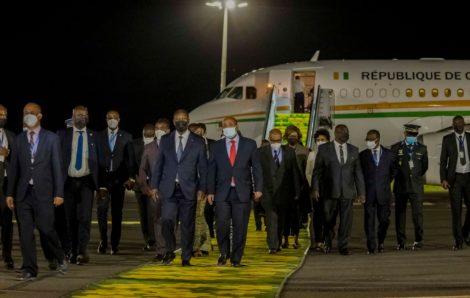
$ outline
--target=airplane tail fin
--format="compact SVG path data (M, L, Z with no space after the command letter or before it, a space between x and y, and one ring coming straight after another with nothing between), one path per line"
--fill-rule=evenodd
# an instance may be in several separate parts
M312 62L317 62L319 58L320 50L317 50L314 54L310 60Z

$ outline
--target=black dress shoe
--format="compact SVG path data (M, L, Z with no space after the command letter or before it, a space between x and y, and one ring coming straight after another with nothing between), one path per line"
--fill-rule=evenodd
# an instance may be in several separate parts
M277 252L277 250L273 249L269 249L269 254L276 254Z
M226 256L221 254L222 255L219 255L217 266L225 266L227 262L227 258Z
M156 255L152 258L153 263L154 262L162 262L162 261L164 257L164 255L162 254L158 254Z
M58 264L56 260L48 260L49 264L48 262L48 268L52 271L56 271L58 267Z
M405 247L404 243L400 243L398 244L397 245L396 250L401 251L405 250Z
M193 266L190 262L189 260L183 260L182 263L182 267L188 267Z
M231 267L238 267L236 268L240 267L244 267L246 265L244 265L239 262L231 262Z
M81 265L89 262L89 256L86 254L79 254L76 258L76 263L77 265Z
M21 281L32 281L36 279L37 278L30 273L25 271L23 271L17 275L16 280Z
M110 254L113 255L117 255L119 253L119 249L117 248L112 248Z
M324 245L323 247L323 251L326 255L327 254L331 252L331 246L327 245Z
M414 251L415 250L421 250L423 247L423 242L417 242L415 241L412 246L412 250Z
M345 256L350 255L351 255L351 253L348 248L343 248L339 250L339 252L340 254Z
M453 251L462 250L463 248L463 241L455 241L455 242L452 248Z
M175 259L176 255L173 253L166 253L162 260L162 264L164 265L168 265L172 263L171 262Z
M9 270L13 270L14 268L14 263L12 259L8 259L4 261L5 268Z
M380 253L384 253L384 244L382 243L380 243L378 247L378 252Z
M106 251L107 249L105 245L101 240L97 249L97 253L100 254L106 254Z
M366 253L368 255L375 255L375 250L373 249L368 249Z

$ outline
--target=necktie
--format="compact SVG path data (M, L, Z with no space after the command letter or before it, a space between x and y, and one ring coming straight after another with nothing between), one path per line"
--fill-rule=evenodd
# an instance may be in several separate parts
M179 162L181 158L183 151L183 144L182 142L183 136L180 135L179 138L179 142L177 150L177 161Z
M377 150L375 148L373 151L373 155L374 161L376 166L378 166L379 163Z
M277 167L281 166L280 165L278 153L278 150L274 150L274 161Z
M117 134L113 132L109 137L109 147L112 152L114 149Z
M466 164L466 160L464 144L464 140L462 136L459 136L459 151L460 161L461 165L465 165Z
M343 145L341 145L339 146L340 152L340 159L341 165L344 165L344 156Z
M83 131L78 131L79 135L78 139L76 157L75 168L78 172L82 167L82 163L83 145Z
M29 141L30 147L31 156L34 160L34 136L35 132L33 131L32 131L29 133L30 135Z
M236 151L235 140L230 140L231 145L230 148L230 164L233 168L235 161L236 155Z

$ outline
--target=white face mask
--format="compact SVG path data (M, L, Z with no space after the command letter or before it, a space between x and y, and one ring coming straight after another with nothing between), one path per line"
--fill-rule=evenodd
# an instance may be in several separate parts
M223 132L224 136L231 139L235 137L237 135L236 128L234 127L226 127L228 128L223 128Z
M23 117L23 123L28 127L33 127L37 124L38 120L37 116L32 114L28 114Z
M113 130L117 128L119 121L115 119L110 119L108 120L107 121L108 127Z
M367 148L372 150L373 149L376 147L376 142L374 141L366 141L366 144Z
M153 137L147 138L149 137L144 137L143 139L144 145L146 145L152 142L153 140L154 142L154 138Z
M166 134L166 132L162 130L159 130L159 129L155 131L155 136L158 140L161 139L162 136Z
M280 146L281 148L281 143L272 143L270 144L272 149L275 150L279 150Z
M326 141L317 141L316 143L317 147L323 144L326 144L328 142Z

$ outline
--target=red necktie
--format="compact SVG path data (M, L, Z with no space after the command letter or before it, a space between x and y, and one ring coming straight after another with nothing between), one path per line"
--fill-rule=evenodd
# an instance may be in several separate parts
M231 144L230 151L230 163L232 167L234 166L236 155L236 153L235 140L230 140Z

